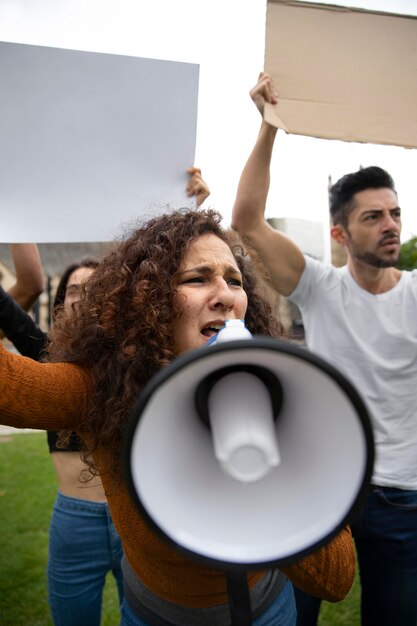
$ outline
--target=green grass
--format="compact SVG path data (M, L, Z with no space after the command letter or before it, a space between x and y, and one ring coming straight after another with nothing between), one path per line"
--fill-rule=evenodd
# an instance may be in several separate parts
M353 586L346 599L341 602L335 603L330 603L323 601L320 612L318 626L360 626L360 585L357 575Z
M48 533L52 508L56 494L57 484L44 433L33 433L0 437L0 518L1 522L0 541L0 626L52 626L46 594L46 572ZM111 573L106 580L103 604L102 626L117 626L120 621L116 586Z
M0 615L1 626L52 626L47 603L45 574L46 570L49 521L57 487L55 475L48 451L44 432L0 437ZM335 604L323 602L318 626L359 626L359 584L357 580L345 601ZM104 594L102 626L119 626L119 615L117 593L113 577L108 575Z

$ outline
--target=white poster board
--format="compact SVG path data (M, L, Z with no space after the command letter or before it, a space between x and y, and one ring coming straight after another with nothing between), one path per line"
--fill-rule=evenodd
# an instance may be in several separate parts
M137 218L143 220L162 211L191 205L185 191L188 178L185 170L194 164L197 116L199 67L193 64L12 43L0 42L0 242L58 242L107 241L120 234L120 230Z
M329 139L417 147L417 17L389 14L315 3L311 4L286 0L268 0L266 34L265 71L272 74L279 97L279 105L266 107L265 118L268 122L291 133Z

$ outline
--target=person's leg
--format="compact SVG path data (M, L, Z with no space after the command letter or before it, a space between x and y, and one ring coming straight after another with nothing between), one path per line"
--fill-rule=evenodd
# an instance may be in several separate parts
M253 622L253 626L296 626L296 612L293 585L288 581L284 586L275 600L263 614Z
M321 599L310 595L302 591L296 587L294 587L295 598L297 614L297 626L317 626L321 603Z
M417 492L383 487L378 487L373 489L368 496L360 516L352 525L358 556L361 585L361 606L362 626L392 626L397 623L403 626L416 626L417 620Z
M106 575L112 568L109 546L107 505L68 497L58 494L54 507L49 534L49 551L47 575L48 583L48 597L54 626L100 626L101 616L102 595Z

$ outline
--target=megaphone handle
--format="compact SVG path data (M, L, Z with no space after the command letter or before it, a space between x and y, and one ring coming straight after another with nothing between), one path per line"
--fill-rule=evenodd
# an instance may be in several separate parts
M234 571L228 570L226 574L228 589L229 602L231 614L231 622L232 626L252 626L252 621L249 590L247 580L246 572L242 571Z

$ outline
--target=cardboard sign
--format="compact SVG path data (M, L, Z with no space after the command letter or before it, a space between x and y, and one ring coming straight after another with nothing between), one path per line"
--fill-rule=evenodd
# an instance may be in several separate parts
M311 4L287 0L269 0L267 7L265 70L272 75L279 95L279 105L267 105L264 118L271 124L291 133L338 140L417 147L417 18L323 4Z

